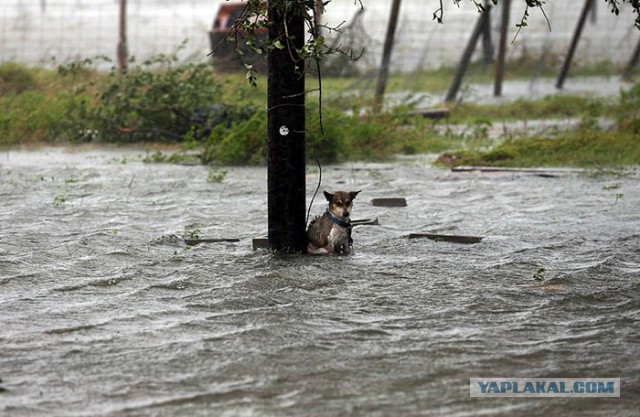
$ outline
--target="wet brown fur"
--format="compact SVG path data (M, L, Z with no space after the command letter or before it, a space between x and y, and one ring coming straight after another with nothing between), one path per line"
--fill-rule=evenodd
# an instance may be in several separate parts
M318 254L341 253L349 253L351 249L350 228L345 228L333 223L330 219L327 213L331 213L332 216L341 221L350 224L350 217L354 199L360 191L353 192L339 191L332 194L325 191L324 194L329 204L327 210L323 215L316 218L310 223L307 232L309 242L308 249L308 253Z

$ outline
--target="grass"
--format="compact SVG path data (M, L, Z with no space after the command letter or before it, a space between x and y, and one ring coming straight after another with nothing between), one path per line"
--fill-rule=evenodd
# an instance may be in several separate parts
M541 99L533 100L520 99L512 103L488 104L463 103L455 105L452 112L451 123L469 123L475 120L490 120L511 121L522 120L578 118L595 112L604 117L611 117L616 100L601 98L596 99L587 97L558 94L552 96L548 96Z
M476 150L457 151L443 154L437 159L437 164L441 166L490 166L513 167L570 167L613 168L640 164L640 148L637 135L629 133L591 132L578 131L556 138L523 138L505 141L491 149L482 151Z
M640 84L637 84L628 91L622 92L619 100L615 102L589 100L583 103L584 107L581 112L573 116L580 116L581 122L576 130L556 136L549 136L509 139L489 149L462 150L443 154L438 159L437 164L444 166L457 166L466 165L520 167L547 166L591 167L600 168L616 168L640 164L640 89ZM598 117L605 115L616 121L614 127L609 129L599 128Z
M0 64L0 145L31 144L59 142L136 141L179 144L184 150L170 155L157 152L147 156L146 162L201 163L220 165L245 164L263 164L266 160L266 78L260 74L257 88L251 87L242 73L226 74L215 73L204 67L174 69L170 66L133 71L125 78L96 71L86 61L69 65L61 72L10 63ZM465 132L456 134L438 128L438 124L424 118L407 116L406 111L410 106L398 107L389 113L376 115L369 112L376 77L323 78L323 104L321 113L318 106L318 81L308 76L307 151L309 159L319 158L324 163L343 160L384 160L395 154L444 153L437 161L441 166L462 165L544 166L615 166L640 164L640 148L637 141L640 131L640 85L616 99L589 98L558 94L538 100L519 100L512 103L483 105L468 103L453 105L448 123L466 126ZM487 130L496 123L551 118L573 118L583 121L576 131L548 137L514 138L498 143L487 137ZM394 74L389 81L389 91L415 91L439 93L447 89L452 73L451 69L443 68L402 75ZM196 127L184 123L184 117L203 104L231 103L226 121ZM524 58L510 64L509 78L531 77L531 62ZM492 82L492 71L479 65L470 67L466 82ZM611 66L601 63L589 68L578 69L574 72L586 75L611 71ZM167 105L165 95L184 106L177 117ZM595 121L600 116L614 121L614 128L603 131ZM137 136L124 133L142 126L160 127ZM551 69L537 66L536 75L553 75ZM204 79L210 93L202 95ZM216 172L212 176L212 182L223 176ZM171 129L171 136L163 138L163 133Z

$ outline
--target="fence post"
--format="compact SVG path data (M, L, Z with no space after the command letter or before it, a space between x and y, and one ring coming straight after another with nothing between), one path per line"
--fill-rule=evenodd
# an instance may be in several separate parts
M380 68L376 90L375 94L374 111L378 112L381 110L388 77L391 57L399 12L401 0L393 0L383 50L382 62Z
M487 5L482 13L479 17L474 27L470 38L460 60L455 73L454 78L446 96L444 101L449 102L455 100L463 79L480 36L482 35L489 20L489 14L491 9L491 5Z
M118 67L121 72L126 72L127 68L128 59L127 42L127 11L126 13L127 5L127 0L120 0L119 5L119 32L117 48L117 57Z
M486 17L483 21L482 35L483 49L483 60L485 65L488 66L494 63L494 49L492 41L491 26L491 14L490 14L492 5L491 0L485 0L484 5L484 13L487 13Z
M640 58L640 40L639 40L635 47L631 57L623 72L623 78L627 78L630 77L633 70L637 65Z
M498 54L496 64L496 68L494 90L494 96L498 97L502 95L502 87L504 75L504 70L506 55L508 30L510 17L510 12L511 0L503 0L502 5L501 25L500 30L500 36Z
M593 0L586 0L577 25L568 51L558 77L555 88L562 89L572 61L578 43L589 12L592 7Z

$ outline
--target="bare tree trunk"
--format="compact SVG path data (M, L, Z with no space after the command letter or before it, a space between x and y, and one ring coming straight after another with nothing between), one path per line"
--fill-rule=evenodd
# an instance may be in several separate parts
M127 0L120 0L119 21L119 39L117 47L117 59L118 67L121 72L126 72L127 68L128 57L127 44L127 31L126 26L127 20L126 16Z

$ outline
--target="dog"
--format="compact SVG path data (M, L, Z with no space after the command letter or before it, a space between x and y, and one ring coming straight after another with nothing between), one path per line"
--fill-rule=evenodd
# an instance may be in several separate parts
M342 191L338 191L332 194L324 190L324 195L328 202L328 207L324 214L311 221L307 231L308 242L307 252L311 254L348 254L351 252L352 242L351 234L352 228L350 215L353 207L353 201L360 191L350 192Z

